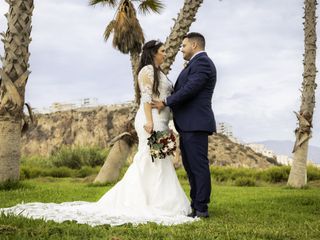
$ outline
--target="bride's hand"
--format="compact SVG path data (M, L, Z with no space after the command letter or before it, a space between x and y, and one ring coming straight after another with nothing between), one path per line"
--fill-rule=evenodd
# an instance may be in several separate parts
M145 131L149 133L150 135L152 133L153 129L153 122L147 122L144 126Z

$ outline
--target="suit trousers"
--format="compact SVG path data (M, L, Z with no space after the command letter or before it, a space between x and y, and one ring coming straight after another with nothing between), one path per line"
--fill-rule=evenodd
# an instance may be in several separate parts
M210 202L211 186L211 182L209 166L208 155L208 133L206 132L194 131L196 132L180 132L180 147L183 165L187 173L191 189L190 190L191 203L191 207L196 210L203 212L208 210L208 203Z

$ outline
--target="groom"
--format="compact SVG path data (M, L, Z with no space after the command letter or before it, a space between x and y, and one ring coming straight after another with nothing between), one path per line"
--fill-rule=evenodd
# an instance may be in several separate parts
M208 203L210 202L211 184L208 156L208 136L217 131L214 116L212 109L212 97L216 81L216 71L215 66L212 61L207 55L205 51L205 38L199 33L192 32L185 36L182 43L182 48L183 58L189 62L180 74L175 84L173 94L161 102L154 101L152 106L160 111L166 106L172 108L174 123L180 137L180 148L184 167L187 173L191 189L190 193L192 212L189 216L194 217L209 217L208 210Z

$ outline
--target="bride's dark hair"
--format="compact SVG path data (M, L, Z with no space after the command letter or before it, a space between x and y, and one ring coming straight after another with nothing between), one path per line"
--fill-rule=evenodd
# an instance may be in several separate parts
M155 40L151 40L144 44L143 48L142 49L142 54L141 54L139 66L137 70L137 75L143 67L147 65L151 65L153 66L154 74L154 80L153 85L152 92L158 96L160 95L160 93L158 89L159 85L159 74L161 70L161 69L156 67L154 61L154 57L156 54L158 50L163 44L162 42ZM138 99L138 104L140 103L140 99L141 95L139 85L138 83L135 84L136 88L136 92Z

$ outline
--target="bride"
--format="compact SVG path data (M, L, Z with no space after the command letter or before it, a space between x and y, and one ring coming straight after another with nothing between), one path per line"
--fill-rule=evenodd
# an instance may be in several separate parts
M79 223L84 223L93 226L105 224L109 224L113 226L127 223L138 224L150 222L166 225L179 224L198 220L187 216L191 212L190 203L179 182L173 166L171 156L164 159L156 159L152 163L149 147L147 143L147 139L153 130L167 130L171 110L167 107L159 113L157 109L152 109L151 104L152 100L162 100L172 93L172 85L160 68L166 55L163 43L154 40L150 40L143 47L140 64L138 70L138 85L140 96L140 105L135 118L135 129L139 137L138 150L130 166L122 179L96 202L86 202L80 201L59 203L41 203L37 202L33 203L19 204L13 207L0 209L0 212L7 214L21 215L30 218L38 218L60 222L68 220L73 220Z

